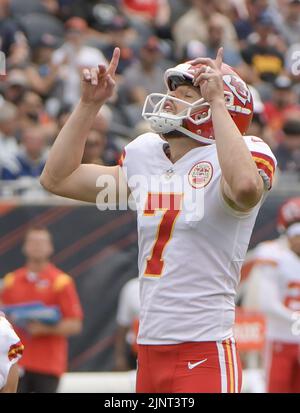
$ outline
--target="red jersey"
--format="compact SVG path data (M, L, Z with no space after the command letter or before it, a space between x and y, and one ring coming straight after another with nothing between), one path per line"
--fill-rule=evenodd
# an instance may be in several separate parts
M283 109L280 109L276 106L270 101L265 103L265 107L264 112L266 119L268 125L274 134L274 137L277 143L280 143L284 139L284 135L282 129L285 119L291 114L296 112L300 113L300 106L296 104L292 104L288 106Z
M73 318L82 319L83 315L79 299L72 278L50 263L44 270L38 273L30 272L25 266L9 274L4 277L4 286L1 298L4 305L11 305L36 301L40 301L49 306L57 306L60 310L63 318ZM68 345L67 338L59 335L36 336L36 337L31 336L24 330L16 327L15 329L25 347L24 355L19 364L27 370L40 373L50 374L58 376L62 375L67 369Z
M123 0L123 4L125 8L127 8L130 12L134 12L139 14L143 14L153 18L157 15L158 12L159 2L158 0Z

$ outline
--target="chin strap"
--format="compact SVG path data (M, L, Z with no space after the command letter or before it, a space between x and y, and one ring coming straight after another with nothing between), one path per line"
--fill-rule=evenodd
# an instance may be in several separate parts
M180 126L175 129L193 139L199 142L207 144L214 144L216 140L212 139L206 138L200 135L194 133L190 131L182 126Z
M207 138L200 135L194 133L190 131L186 128L182 126L182 120L175 117L170 119L170 114L168 114L168 117L158 116L152 115L148 120L150 124L153 131L159 134L165 134L176 130L197 141L202 143L209 144L213 144L215 140Z

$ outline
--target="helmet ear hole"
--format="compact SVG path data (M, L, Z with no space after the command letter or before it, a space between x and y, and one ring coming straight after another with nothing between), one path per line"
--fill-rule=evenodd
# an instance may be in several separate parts
M197 121L198 121L202 119L202 114L200 113L198 114L196 114L194 118L196 122Z
M225 103L229 104L231 101L230 96L226 95L224 96L225 100Z

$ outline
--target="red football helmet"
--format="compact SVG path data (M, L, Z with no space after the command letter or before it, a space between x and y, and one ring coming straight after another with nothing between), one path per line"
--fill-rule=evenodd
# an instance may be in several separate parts
M210 105L202 98L193 103L189 103L166 94L153 93L147 96L144 106L142 116L149 121L153 130L158 133L167 133L174 130L177 130L194 139L203 143L208 144L214 143L214 135ZM224 91L225 104L233 120L242 134L246 133L251 122L253 114L253 99L250 91L246 84L234 70L229 66L223 63L222 68ZM173 91L181 84L192 83L194 76L193 71L201 66L193 66L188 62L169 69L165 73L165 81L169 91ZM177 101L186 104L186 109L176 115L168 112L164 111L165 103L170 100Z
M277 219L277 224L278 230L279 232L283 232L291 225L295 223L300 222L300 197L295 197L289 199L282 204L279 210L278 216Z

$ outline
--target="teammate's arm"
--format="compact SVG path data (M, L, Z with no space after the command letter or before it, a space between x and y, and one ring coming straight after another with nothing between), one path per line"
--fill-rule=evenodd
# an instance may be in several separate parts
M74 199L90 202L95 202L100 189L96 187L96 182L99 176L104 175L112 176L115 180L117 189L118 190L120 183L119 176L121 176L119 166L108 167L96 165L89 165L81 164L82 158L87 137L97 114L104 103L112 96L115 85L115 73L118 63L120 54L120 50L116 48L109 66L107 70L103 65L99 65L98 69L83 69L82 90L81 98L75 109L57 137L50 151L49 156L41 176L40 181L44 188L55 194Z
M55 335L67 337L79 334L82 330L82 321L78 319L72 318L65 318L53 326L44 324L37 321L33 321L27 324L26 329L29 334L33 336Z
M223 86L223 81L221 71L223 49L221 48L218 52L216 60L203 58L199 58L194 61L197 64L202 63L204 66L198 70L197 76L195 78L194 86L200 86L202 95L210 104L218 157L222 173L222 177L221 188L226 201L233 207L241 211L245 211L255 206L261 199L264 189L264 185L255 163L249 150L243 139L241 139L241 134L231 117L225 105ZM205 72L206 67L210 70Z
M118 325L116 333L115 348L115 367L116 371L125 371L130 369L130 368L127 357L126 350L126 337L131 327Z
M280 288L278 284L276 270L273 266L262 265L257 267L252 271L256 271L260 280L259 285L258 298L259 296L259 307L266 315L270 315L277 318L277 319L291 323L293 319L292 320L293 311L292 311L282 303L282 299L280 297Z

